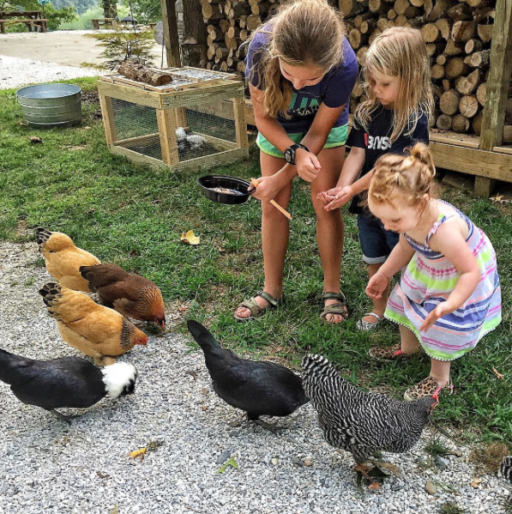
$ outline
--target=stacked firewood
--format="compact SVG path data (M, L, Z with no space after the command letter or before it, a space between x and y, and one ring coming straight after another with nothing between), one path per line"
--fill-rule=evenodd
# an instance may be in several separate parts
M364 64L366 52L374 39L387 28L397 26L413 27L420 29L431 59L431 67L436 107L434 124L438 129L458 132L480 134L486 95L486 84L489 72L490 52L496 0L339 0L339 7L345 18L349 41L356 52L359 63ZM362 87L359 83L354 90L351 101L352 113L358 103L365 99ZM506 124L512 124L512 99L508 102ZM509 134L512 139L512 128L506 129L505 140Z
M242 76L245 70L245 59L248 45L244 44L248 39L253 31L261 25L274 11L279 0L201 0L202 12L207 32L207 59L199 64L208 69L218 71L236 73Z

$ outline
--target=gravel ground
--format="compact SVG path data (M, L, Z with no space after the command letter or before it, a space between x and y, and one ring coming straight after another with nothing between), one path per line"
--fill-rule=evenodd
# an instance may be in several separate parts
M135 394L117 401L104 400L77 418L68 426L41 409L20 403L5 384L0 382L0 463L0 513L166 513L366 513L437 513L442 504L453 501L467 512L504 513L503 501L508 494L504 480L495 476L483 475L477 490L470 486L476 472L468 461L469 449L459 447L460 457L450 456L437 467L423 448L433 435L427 432L413 451L403 455L385 455L385 459L399 466L402 474L387 479L381 490L360 492L356 487L351 455L328 446L323 440L310 404L301 408L291 418L274 420L290 428L276 436L257 426L240 423L241 413L223 403L213 394L201 352L191 350L184 337L169 332L160 337L151 336L147 347L137 347L122 358L138 366L139 378ZM50 278L45 269L35 264L39 257L36 243L16 244L1 242L0 247L0 328L2 348L27 357L45 359L77 353L61 341L53 319L48 316L37 290ZM126 457L128 452L144 447L155 440L163 444L147 454L143 463ZM239 468L228 467L222 474L217 470L233 456ZM437 493L431 496L424 489L429 480L437 483ZM452 448L453 443L439 435Z
M61 65L22 58L0 55L0 89L5 89L16 88L31 84L35 84L58 81L58 80L97 76L102 73L96 69L92 68L83 68Z

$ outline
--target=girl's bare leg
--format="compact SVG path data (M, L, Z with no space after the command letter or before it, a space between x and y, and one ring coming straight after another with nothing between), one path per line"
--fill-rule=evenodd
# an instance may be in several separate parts
M420 348L420 345L415 334L411 330L401 324L399 327L400 331L401 339L401 349L403 353L409 355L419 352Z
M383 294L381 298L377 300L375 299L372 300L373 304L373 312L378 315L382 318L385 311L390 290L388 286L388 288ZM368 267L369 279L371 279L377 272L384 263L369 264ZM365 316L362 319L370 323L374 324L378 321L372 316Z
M263 289L273 297L277 299L281 298L283 291L283 280L284 264L289 238L289 220L269 202L262 202L262 243L265 281ZM263 176L271 176L284 167L287 161L260 152L260 163ZM284 208L288 208L291 191L291 183L282 189L275 198L276 202ZM238 317L245 318L251 316L251 311L244 307L239 307L235 313ZM255 301L262 308L268 307L268 302L262 298L258 296Z
M317 219L317 239L324 275L324 292L340 292L340 272L344 234L344 227L342 215L340 210L324 211L325 202L317 199L317 194L332 188L336 186L345 158L345 146L329 149L323 149L318 156L322 168L316 179L311 184L311 196ZM331 323L339 323L345 320L343 316L336 314L328 314L325 320ZM325 305L336 303L336 299L325 301Z
M448 385L450 381L450 374L451 362L442 361L431 359L431 369L430 376L436 379L441 387L444 387Z

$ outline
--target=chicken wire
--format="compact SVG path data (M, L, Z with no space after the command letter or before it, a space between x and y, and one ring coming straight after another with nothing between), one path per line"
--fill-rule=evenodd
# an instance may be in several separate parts
M176 131L179 162L184 162L189 160L212 155L228 150L236 148L236 125L234 120L221 117L210 112L209 104L203 104L193 108L182 108L176 118L187 124L183 127L178 126ZM112 105L113 117L117 144L142 155L162 160L162 151L156 113L156 109L123 100L112 98ZM226 105L224 112L226 116L233 117L233 106ZM176 108L169 111L177 111Z

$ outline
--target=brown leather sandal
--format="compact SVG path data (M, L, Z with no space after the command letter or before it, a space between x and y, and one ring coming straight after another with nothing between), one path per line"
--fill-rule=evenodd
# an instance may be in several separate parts
M348 313L346 305L346 299L345 295L341 292L338 293L334 292L324 292L322 295L322 301L333 299L338 300L338 302L334 303L324 306L324 309L320 315L321 319L330 324L339 324L333 322L326 319L326 316L330 314L333 315L340 315L344 320L348 319Z
M234 314L235 319L242 321L246 321L255 319L261 317L268 309L272 309L277 307L282 304L283 298L277 299L268 293L264 291L260 291L253 297L249 299L245 300L238 306L237 310L241 307L245 307L251 311L251 315L247 317L240 317ZM257 303L255 298L260 297L267 301L269 305L264 307L260 307Z

